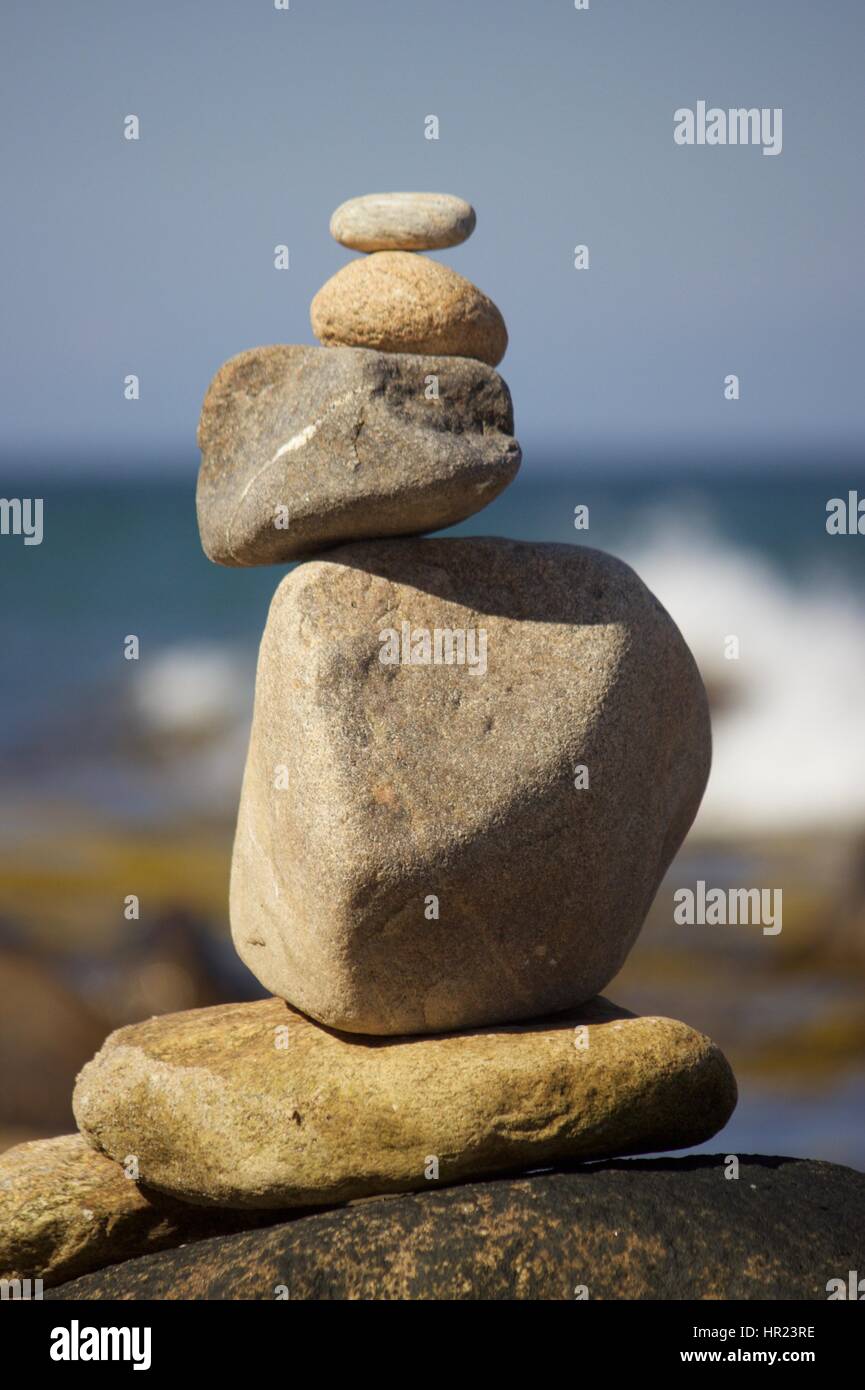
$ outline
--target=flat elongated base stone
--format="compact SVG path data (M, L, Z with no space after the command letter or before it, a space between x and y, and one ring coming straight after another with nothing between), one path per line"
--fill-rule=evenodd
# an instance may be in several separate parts
M235 1211L186 1205L164 1195L146 1192L124 1172L124 1168L93 1149L79 1134L23 1143L0 1155L0 1279L42 1279L45 1288L118 1261L216 1234L224 1234L277 1218L276 1213Z
M865 1236L865 1175L841 1166L813 1161L742 1155L738 1180L728 1180L724 1153L704 1157L621 1162L427 1192L309 1216L262 1231L218 1239L134 1261L66 1285L53 1296L66 1299L429 1300L827 1300L832 1279L847 1283L849 1270L861 1271Z
M681 1147L706 1140L725 1123L736 1101L735 1081L726 1060L710 1040L678 1021L633 1016L602 999L553 1020L424 1038L368 1039L337 1034L276 999L184 1012L128 1027L114 1033L78 1077L73 1103L78 1125L91 1142L116 1159L135 1153L142 1183L188 1201L243 1207L313 1206L566 1160Z

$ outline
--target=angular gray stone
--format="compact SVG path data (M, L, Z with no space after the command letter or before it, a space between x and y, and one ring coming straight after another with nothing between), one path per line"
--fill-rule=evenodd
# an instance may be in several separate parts
M365 195L348 200L339 206L331 217L330 231L335 240L348 247L359 251L400 250L418 251L448 248L464 242L471 234L476 224L475 210L465 200L452 195L432 193L387 193Z
M284 562L350 540L415 533L450 526L482 509L514 478L520 464L520 448L513 436L513 411L508 387L495 371L474 359L381 353L365 349L275 346L249 350L229 360L217 373L205 397L198 432L202 458L197 487L197 512L203 548L214 562L236 566Z
M706 696L692 656L670 617L627 564L586 547L484 539L436 539L358 544L301 566L285 578L274 596L260 650L253 726L235 840L231 887L231 928L239 955L267 988L329 1026L360 1034L426 1033L529 1018L580 1004L600 992L621 968L667 867L693 819L709 773L710 735ZM444 636L468 631L465 664L402 665L400 652L403 624L430 633L431 657L461 654ZM575 788L581 765L588 769L589 787Z
M262 1231L213 1239L132 1261L61 1286L48 1299L301 1300L589 1300L827 1300L832 1279L847 1284L850 1270L861 1271L865 1239L865 1174L827 1162L742 1155L738 1181L727 1181L724 1151L710 1156L618 1162L435 1190L312 1215ZM807 1323L806 1315L783 1321Z

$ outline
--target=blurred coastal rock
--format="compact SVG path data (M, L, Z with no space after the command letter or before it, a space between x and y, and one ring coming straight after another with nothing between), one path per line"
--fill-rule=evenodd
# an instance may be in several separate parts
M72 1118L70 1095L75 1074L99 1045L106 1031L100 1016L57 979L51 966L26 950L6 947L0 950L0 1067L0 1146L7 1135L14 1140L69 1129Z
M710 737L705 694L691 655L670 617L627 565L591 548L494 539L448 539L359 543L303 565L285 577L273 599L259 657L254 718L237 826L231 881L232 934L240 956L265 987L329 1026L369 1034L425 1033L532 1017L578 1004L600 993L624 963L666 869L693 819L709 773Z
M565 1160L684 1147L707 1140L723 1126L735 1106L736 1086L728 1062L709 1039L673 1019L638 1018L600 998L568 1015L529 1024L428 1038L370 1039L338 1035L274 999L175 1014L114 1032L77 1079L74 1102L77 1123L91 1142L117 1161L135 1153L141 1182L182 1199L238 1207L315 1206Z
M120 1165L93 1150L79 1134L20 1144L0 1157L0 1279L41 1279L46 1288L104 1266L203 1237L245 1229L276 1218L271 1214L189 1206L157 1193L147 1194Z
M230 566L280 563L347 540L417 532L449 526L483 508L514 478L520 464L520 448L513 436L513 413L509 390L499 375L479 362L460 359L298 346L274 346L247 351L229 360L215 376L204 401L198 434L202 457L197 490L197 512L203 547L211 560Z
M335 240L352 249L367 252L386 250L422 251L448 248L462 243L471 235L476 223L475 211L468 202L453 195L434 193L399 192L364 195L350 199L339 206L331 217L330 231Z
M311 325L316 338L327 346L349 346L396 353L449 355L477 359L495 368L505 354L509 337L500 310L479 288L445 264L410 251L379 251L351 260L318 291L311 304Z
M129 1262L67 1284L48 1297L59 1299L434 1300L825 1300L860 1264L865 1240L865 1174L817 1161L742 1155L738 1180L725 1181L726 1156L711 1156L618 1162L424 1192L317 1214L259 1231L209 1240Z

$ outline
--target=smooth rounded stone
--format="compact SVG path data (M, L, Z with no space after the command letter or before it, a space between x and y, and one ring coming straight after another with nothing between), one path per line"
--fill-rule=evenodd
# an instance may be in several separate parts
M476 222L475 211L469 203L457 196L435 193L386 193L365 195L345 201L333 214L330 223L330 233L336 241L352 249L365 252L388 250L422 251L448 248L464 242L473 232Z
M167 1015L116 1031L79 1076L73 1100L77 1123L90 1141L115 1159L135 1153L142 1182L187 1201L246 1207L317 1206L557 1161L681 1147L705 1141L725 1123L736 1102L736 1086L727 1061L709 1039L673 1019L633 1016L602 999L568 1015L530 1024L427 1038L373 1040L337 1034L316 1024L277 999Z
M279 1218L272 1213L225 1211L184 1204L158 1193L147 1193L115 1162L97 1152L78 1134L20 1144L0 1156L0 1279L41 1279L47 1287L113 1263L204 1237L241 1229Z
M827 1162L742 1155L738 1180L727 1180L725 1154L674 1159L634 1160L474 1184L357 1205L136 1260L68 1284L50 1296L58 1299L431 1300L791 1300L826 1301L830 1282L861 1270L865 1233L865 1174Z
M711 762L706 694L690 652L670 617L626 563L587 547L461 538L375 542L345 547L286 575L272 602L259 654L253 722L234 847L230 900L232 931L238 953L265 987L331 1027L367 1034L425 1033L532 1017L578 1004L602 991L623 965L663 876L697 810ZM407 658L424 655L425 636L431 664L412 664Z
M494 367L503 359L507 346L507 331L499 309L477 287L449 267L417 253L402 251L380 251L350 261L319 290L310 305L313 334L326 346L354 346L395 353L446 355L478 359Z
M273 346L249 350L229 360L217 373L205 397L197 435L202 455L197 492L198 521L204 551L217 563L234 566L279 563L350 540L414 533L449 526L481 510L505 488L519 470L520 448L514 437L511 396L505 383L490 367L472 359L387 354L352 348Z

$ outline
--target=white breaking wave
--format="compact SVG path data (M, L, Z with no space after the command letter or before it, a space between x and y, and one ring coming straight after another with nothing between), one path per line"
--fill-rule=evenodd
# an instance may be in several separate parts
M230 647L204 642L165 648L142 663L133 687L133 705L142 724L156 734L175 737L223 729L246 716L251 705L254 665Z
M860 828L865 819L865 604L836 580L817 577L794 588L762 556L720 540L701 517L678 515L655 524L642 544L628 551L628 560L669 611L691 647L710 692L720 692L713 713L714 756L709 786L694 828L708 833L776 832ZM740 640L739 660L724 659L724 642L732 634Z
M163 799L174 809L232 817L236 809L249 734L255 675L254 652L236 646L202 642L168 647L150 657L142 666L133 685L131 705L137 728L163 750L163 756L150 766L150 775L158 779Z
M823 578L793 588L761 555L723 541L701 517L677 511L654 524L644 519L643 541L619 549L670 612L691 647L712 696L714 753L710 783L695 825L697 831L732 835L861 829L865 821L865 604L836 580ZM254 679L254 653L218 644L169 647L143 664L132 695L138 722L155 737L175 747L174 776L188 804L235 807L248 734ZM723 643L730 634L739 638L740 659L725 660Z

